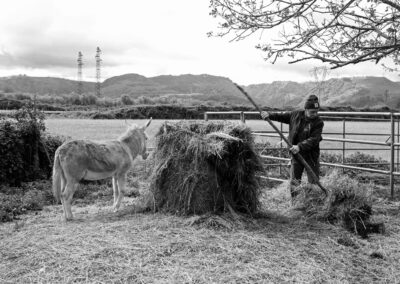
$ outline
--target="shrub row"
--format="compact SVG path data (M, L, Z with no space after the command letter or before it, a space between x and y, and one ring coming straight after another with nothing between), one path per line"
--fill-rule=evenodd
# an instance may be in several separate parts
M6 184L12 186L20 186L21 182L25 182L43 178L50 178L55 149L64 142L62 137L45 135L44 114L31 107L25 107L16 112L14 116L15 120L0 120L0 184Z
M213 106L202 104L195 106L173 105L142 105L130 107L126 107L105 111L97 111L89 112L88 116L93 119L142 119L150 117L157 119L203 119L205 111L253 111L251 107L242 105L234 106L223 105ZM213 115L212 118L223 119L238 119L240 115L236 114L224 115Z
M62 144L64 138L56 136L52 136L42 133L35 127L21 127L20 124L9 121L1 121L0 126L0 184L7 184L13 186L19 186L23 182L31 181L37 179L50 177L55 151L58 146Z

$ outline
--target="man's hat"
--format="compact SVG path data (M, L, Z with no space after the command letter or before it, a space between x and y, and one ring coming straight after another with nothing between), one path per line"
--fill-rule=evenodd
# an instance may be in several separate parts
M307 99L304 106L305 109L319 109L320 107L319 100L318 102L318 97L314 95L310 95Z

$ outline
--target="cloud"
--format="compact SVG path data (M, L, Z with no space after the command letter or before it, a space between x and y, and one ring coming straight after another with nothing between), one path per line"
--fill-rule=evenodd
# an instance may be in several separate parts
M16 65L15 61L16 61L15 59L11 54L6 52L7 51L4 51L0 53L0 65L7 67L11 66L15 66Z
M208 1L194 1L180 0L158 1L120 0L106 1L84 0L40 0L36 1L24 0L5 1L0 10L0 75L11 75L15 72L36 75L40 74L70 78L76 78L78 51L83 53L83 74L85 80L94 80L95 53L98 45L102 50L102 78L129 73L137 73L148 77L166 74L208 74L228 77L241 84L261 83L282 80L304 81L311 80L310 70L319 63L307 62L289 65L281 60L273 65L263 59L262 53L254 48L258 38L229 43L230 38L207 38L206 33L216 28L216 20L209 16ZM381 72L378 66L367 67L348 67L339 74L361 75Z
M197 52L198 41L193 39L193 28L183 22L191 20L189 15L180 15L179 6L170 7L166 4L161 4L156 10L151 3L136 5L128 1L99 2L89 1L40 1L33 4L28 1L17 0L7 4L7 8L0 13L0 45L4 51L0 53L0 61L3 66L8 67L52 68L57 67L76 68L77 55L80 50L83 54L83 59L86 66L91 67L95 65L94 59L96 47L100 46L103 51L103 66L110 67L129 64L133 66L144 58L150 60L162 62L163 58L181 61L193 59L193 53ZM190 5L185 2L175 1L181 5ZM25 7L22 11L16 7Z

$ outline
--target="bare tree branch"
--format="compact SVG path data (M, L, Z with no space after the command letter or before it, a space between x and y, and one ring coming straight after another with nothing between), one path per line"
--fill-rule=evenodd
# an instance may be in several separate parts
M265 59L271 59L273 63L283 56L291 57L293 63L311 59L316 59L330 64L332 68L337 68L366 61L378 62L384 58L391 59L395 65L400 65L400 5L398 1L382 0L349 0L345 2L335 1L296 0L210 0L211 15L221 20L217 36L223 36L234 35L233 40L242 40L252 35L266 31L271 31L271 33L261 33L270 37L263 43L264 36L260 36L260 43L256 47L265 52Z

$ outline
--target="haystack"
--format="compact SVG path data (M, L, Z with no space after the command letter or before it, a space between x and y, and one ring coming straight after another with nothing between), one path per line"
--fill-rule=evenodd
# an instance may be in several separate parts
M307 216L332 223L340 223L348 230L358 234L363 237L367 237L368 233L381 233L383 229L383 224L371 224L372 208L372 198L371 187L347 176L335 170L321 179L321 183L328 189L328 196L325 198L320 189L315 185L305 184L301 185L298 189L300 193L296 200L297 205L302 207Z
M226 122L182 121L175 123L164 123L156 136L155 164L151 187L154 197L156 209L182 215L224 212L228 210L252 214L258 210L260 190L256 172L262 170L262 164L254 148L254 143L251 131L245 124Z

